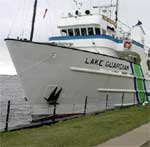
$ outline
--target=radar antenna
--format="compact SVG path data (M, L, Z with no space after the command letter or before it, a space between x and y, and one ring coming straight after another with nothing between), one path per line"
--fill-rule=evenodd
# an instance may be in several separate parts
M117 29L118 17L119 4L119 0L116 0L116 4L112 4L114 2L111 0L111 4L110 5L94 6L92 7L94 8L98 8L99 10L99 14L101 14L101 10L103 10L103 12L107 12L108 9L110 9L109 11L110 13L110 18L111 20L111 15L112 11L111 8L115 7L114 8L116 9L115 13L115 17L114 20L115 18L116 27Z

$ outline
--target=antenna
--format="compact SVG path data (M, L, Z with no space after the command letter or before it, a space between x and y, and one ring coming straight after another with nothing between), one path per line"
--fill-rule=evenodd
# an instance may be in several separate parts
M119 4L119 0L117 0L116 3L116 13L115 11L116 18L115 19L116 23L116 27L117 29L118 16Z
M30 36L30 40L32 43L34 31L35 21L36 14L37 4L37 0L35 0L34 5L33 15L32 19L32 23Z
M101 8L99 9L105 8L116 7L116 5L105 5L101 6L93 6L93 8Z
M112 10L110 8L110 20L112 15ZM111 6L113 1L114 0L111 0Z
M99 15L101 13L101 9L105 9L106 11L106 9L116 7L116 5L114 5L110 4L112 5L108 5L98 6L93 6L93 8L99 9Z

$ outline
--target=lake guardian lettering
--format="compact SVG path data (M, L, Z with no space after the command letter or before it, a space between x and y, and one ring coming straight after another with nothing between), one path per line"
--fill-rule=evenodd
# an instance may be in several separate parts
M101 66L103 66L103 64L102 64L104 61L105 60L93 59L94 58L90 59L86 58L85 63L86 64L91 64Z
M86 58L85 63L86 64L90 64L99 66L103 66L107 68L112 68L122 70L129 70L129 66L128 65L120 64L122 63L117 63L109 61L107 61L105 62L104 60L91 58L92 59Z

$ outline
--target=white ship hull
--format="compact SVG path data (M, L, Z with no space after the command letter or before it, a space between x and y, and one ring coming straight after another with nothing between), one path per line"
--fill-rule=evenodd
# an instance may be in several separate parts
M88 107L87 111L91 112L105 109L106 101L106 95L109 94L109 103L111 103L111 107L116 104L121 103L122 99L122 96L124 96L124 103L136 103L141 102L139 95L138 97L139 92L135 85L135 76L132 69L133 64L129 62L108 56L89 52L76 49L72 49L63 47L54 46L49 44L41 43L34 43L16 40L7 39L6 42L14 63L16 68L17 72L21 78L26 95L32 105L33 114L49 114L53 112L53 105L48 104L44 97L48 98L49 95L53 92L56 87L59 89L63 88L57 101L60 105L57 105L57 113L83 112L84 106L85 97L88 96ZM148 94L150 91L150 80L145 77L145 80L143 79L145 86L144 88L145 100L149 98Z

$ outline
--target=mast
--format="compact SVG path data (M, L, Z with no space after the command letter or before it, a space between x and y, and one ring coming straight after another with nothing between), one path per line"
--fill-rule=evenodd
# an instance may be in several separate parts
M117 29L118 18L118 14L119 4L119 0L116 0L116 13L115 11L116 18L115 19L116 23L116 27Z
M32 19L32 23L30 36L30 40L32 43L34 31L35 23L36 12L37 6L37 0L35 0L34 5L33 15Z

